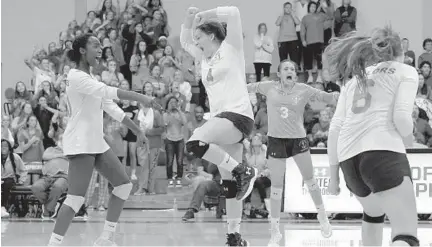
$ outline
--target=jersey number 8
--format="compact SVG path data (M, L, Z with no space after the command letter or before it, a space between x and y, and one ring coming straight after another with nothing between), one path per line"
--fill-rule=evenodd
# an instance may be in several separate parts
M372 96L367 89L374 86L375 84L374 80L368 79L367 82L367 87L366 92L362 92L363 90L357 85L355 90L354 93L352 105L351 109L354 114L358 114L366 112L369 108L371 104Z

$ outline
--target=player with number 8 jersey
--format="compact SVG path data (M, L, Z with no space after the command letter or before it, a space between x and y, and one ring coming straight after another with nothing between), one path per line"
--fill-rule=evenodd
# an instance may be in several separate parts
M268 246L277 246L282 236L279 230L279 224L283 183L287 158L293 157L303 177L305 183L313 200L318 212L318 219L321 225L321 230L324 237L331 237L331 227L327 218L324 207L320 189L314 177L313 167L309 149L309 142L306 136L303 115L306 104L311 100L315 100L328 103L335 103L339 94L337 93L328 93L324 92L302 83L297 83L296 64L291 61L286 60L281 62L278 68L279 83L271 81L248 84L248 91L261 93L266 96L267 100L268 125L268 147L267 151L268 161L272 180L271 191L271 238Z

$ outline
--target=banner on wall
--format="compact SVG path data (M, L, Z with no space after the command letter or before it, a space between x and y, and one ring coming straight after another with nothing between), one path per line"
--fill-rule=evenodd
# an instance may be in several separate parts
M325 206L328 212L343 213L362 213L363 211L361 206L352 193L347 189L342 171L340 171L340 180L341 193L337 196L330 195L327 190L330 178L330 171L327 154L312 154L312 160L314 167L314 175L321 190ZM430 153L408 153L408 158L410 162L417 204L418 213L428 214L432 213L432 152ZM284 204L284 212L307 213L316 213L316 209L310 196L307 188L297 167L292 158L287 160L285 181Z
M306 247L315 246L338 247L336 246L358 247L363 246L361 239L361 231L360 227L352 227L354 228L337 229L333 229L333 233L331 238L327 239L323 238L321 234L320 230L299 230L293 229L289 230L285 230L285 246L302 246ZM420 241L421 246L432 246L432 229L428 228L418 228L418 238ZM389 246L391 239L391 232L390 228L384 228L383 235L383 246Z

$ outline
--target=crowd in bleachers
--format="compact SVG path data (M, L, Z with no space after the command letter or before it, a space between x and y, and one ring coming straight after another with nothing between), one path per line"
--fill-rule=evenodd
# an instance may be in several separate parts
M30 185L28 177L33 176L32 192L44 206L44 217L55 216L57 201L67 190L67 159L61 152L62 135L68 123L69 107L65 91L69 69L75 69L77 65L66 58L66 54L71 48L75 37L90 32L98 36L103 47L102 58L98 66L92 68L92 75L108 85L138 92L152 97L166 109L162 113L148 105L139 105L135 102L123 101L117 102L127 115L136 121L147 135L150 144L146 147L136 147L137 137L120 123L104 115L104 127L105 139L125 165L130 166L130 179L137 182L138 188L133 195L155 194L154 169L163 159L169 187L180 187L191 178L184 175L184 171L196 173L194 181L215 180L217 173L206 164L191 157L185 150L185 142L191 135L194 129L202 125L208 118L208 103L204 88L201 82L199 66L191 55L183 50L174 50L168 41L169 34L168 15L164 9L162 0L127 0L125 9L120 9L120 0L101 0L97 8L88 12L86 20L81 24L71 20L66 30L60 32L58 42L51 42L46 49L35 48L33 55L23 62L34 72L31 82L17 82L14 93L2 118L2 217L9 211L11 204L9 190L16 184ZM255 73L247 74L247 83L277 78L270 73L272 57L277 46L280 61L289 58L299 64L300 83L307 83L326 92L340 91L338 83L326 81L325 71L322 67L322 52L329 40L356 29L357 10L348 0L344 0L342 6L338 7L330 0L296 0L284 4L279 17L275 20L278 27L278 39L275 43L268 32L266 23L259 24L254 40L255 49L254 60ZM432 147L432 39L426 39L423 44L424 52L418 59L420 82L413 117L415 124L414 136L418 147ZM265 160L267 125L266 97L259 94L249 94L255 115L255 129L249 140L245 140L245 153L243 161L258 168L263 178L256 183L262 204L257 207L265 210L266 189L270 187L270 180ZM326 105L319 102L310 102L305 109L304 121L311 147L326 148L329 125L336 105ZM94 172L85 205L102 210L106 208L109 186L105 179ZM408 39L403 42L406 53L405 63L416 66L416 55L409 48ZM25 166L43 164L42 172L38 174L26 174ZM99 187L99 202L92 206L90 198L97 183ZM252 208L247 199L245 208L249 216ZM137 166L142 166L141 172L137 173ZM172 169L176 163L176 172Z

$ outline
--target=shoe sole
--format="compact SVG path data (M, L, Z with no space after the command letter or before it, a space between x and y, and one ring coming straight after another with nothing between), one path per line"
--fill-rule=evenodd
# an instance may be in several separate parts
M239 199L236 200L242 201L246 199L249 195L253 191L254 183L258 176L258 170L255 168L253 168L255 173L253 174L255 174L253 178L251 180L248 188L245 194Z

